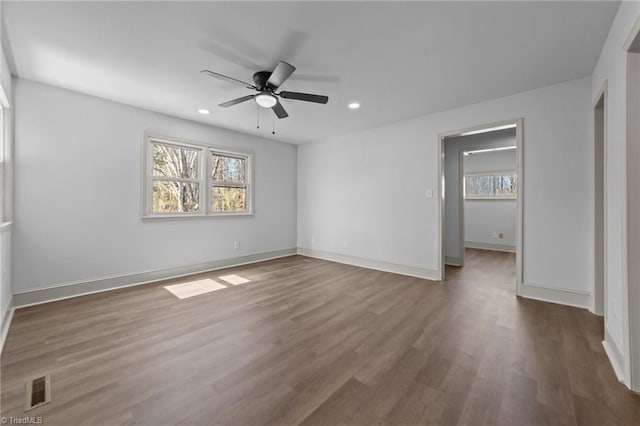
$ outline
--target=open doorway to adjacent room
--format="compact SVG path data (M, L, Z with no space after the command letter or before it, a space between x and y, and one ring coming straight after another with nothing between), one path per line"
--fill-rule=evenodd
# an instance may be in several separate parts
M640 18L632 30L625 46L627 54L627 66L626 97L627 101L626 124L626 216L626 250L627 278L624 283L623 297L627 296L624 306L625 316L624 333L628 340L626 357L627 361L625 379L632 390L640 393L640 261L640 203L640 169L638 165L640 161L640 99Z
M482 273L481 269L499 274L501 281L508 282L509 290L518 294L518 285L521 281L522 200L522 172L522 119L499 123L451 132L440 136L441 162L441 227L441 280L470 269Z

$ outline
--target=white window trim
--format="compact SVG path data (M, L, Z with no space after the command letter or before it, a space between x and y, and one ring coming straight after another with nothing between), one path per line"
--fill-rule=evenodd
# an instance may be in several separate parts
M499 170L495 171L491 171L471 173L464 173L463 190L463 199L466 201L492 201L515 200L518 198L518 195L514 196L506 196L484 197L468 197L466 193L466 181L467 177L472 176L485 176L508 175L514 175L518 176L517 170ZM519 194L520 188L518 179L518 186L517 190Z
M196 142L177 138L145 133L142 146L142 204L141 219L146 220L186 219L201 218L238 217L254 216L255 212L254 207L254 153L202 142ZM201 186L199 203L202 211L195 213L154 213L152 204L153 182L154 181L152 148L152 144L163 144L171 146L179 146L200 151L200 158L199 179L177 178L161 178L164 180L186 182L196 182ZM245 184L231 183L227 186L246 186L246 211L240 212L211 212L211 188L213 184L209 169L209 162L211 153L245 159L246 163L245 171L246 175Z

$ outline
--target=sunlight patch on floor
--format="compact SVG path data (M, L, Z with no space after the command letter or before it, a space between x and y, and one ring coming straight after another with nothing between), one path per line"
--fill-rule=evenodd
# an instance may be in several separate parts
M230 284L235 285L239 285L244 284L249 282L251 281L247 279L235 274L230 274L232 275L228 275L217 277L220 279Z
M195 296L227 288L226 286L211 279L203 279L201 280L192 281L184 283L166 286L164 288L180 299L184 299Z

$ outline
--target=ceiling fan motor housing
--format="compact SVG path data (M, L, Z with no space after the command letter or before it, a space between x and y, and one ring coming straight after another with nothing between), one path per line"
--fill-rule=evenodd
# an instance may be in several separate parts
M259 71L254 74L253 77L254 84L259 91L263 91L267 89L272 90L273 88L267 83L272 73L268 71Z

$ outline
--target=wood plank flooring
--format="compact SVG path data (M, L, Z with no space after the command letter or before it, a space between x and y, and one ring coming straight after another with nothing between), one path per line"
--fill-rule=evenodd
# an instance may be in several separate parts
M588 425L640 424L640 397L618 383L601 346L603 321L584 310L514 297L515 258L510 254L469 249L464 268L448 268L446 282L440 283L296 256L174 280L86 296L17 310L1 357L1 416L43 416L43 424L150 425L353 425L492 424L517 425L551 424ZM225 285L218 277L235 273L249 282L181 300L163 286L210 278ZM25 380L41 374L51 374L52 403L23 413Z

